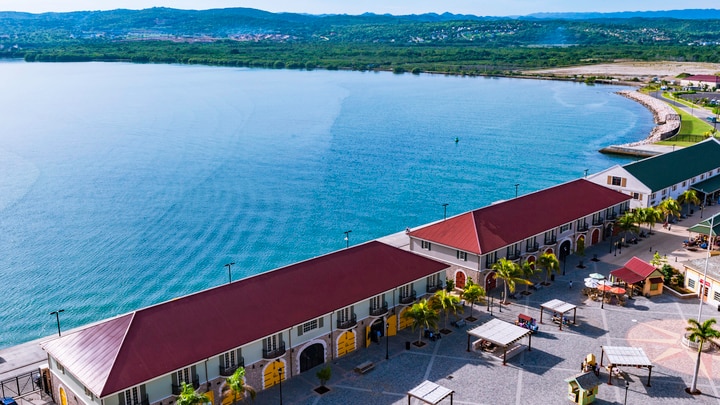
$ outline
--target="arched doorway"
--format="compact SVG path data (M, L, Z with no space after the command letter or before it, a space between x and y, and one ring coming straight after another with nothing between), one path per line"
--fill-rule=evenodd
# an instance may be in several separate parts
M571 241L567 240L563 242L562 243L559 250L559 255L558 259L563 262L570 253L571 247Z
M595 229L592 231L591 242L593 246L599 242L600 233L598 229Z
M409 307L405 307L400 313L398 326L398 330L402 330L410 326L411 326L411 322L408 318L404 316L406 312L411 308Z
M337 357L343 356L355 350L356 349L355 334L352 330L348 330L340 335L337 342Z
M300 362L300 372L304 372L312 368L325 362L325 350L323 345L319 343L315 343L305 348L300 354L299 360Z
M283 360L279 360L277 361L272 361L268 363L263 373L263 389L267 389L277 384L282 380L285 380L285 376L287 368Z
M551 248L549 248L544 252L548 254L553 254L554 252L555 251Z
M466 281L466 277L465 273L461 271L457 271L455 277L455 287L461 289L465 288Z
M536 269L535 268L536 257L534 256L529 256L528 258L527 256L526 262L529 263L532 269Z
M488 292L495 288L496 288L497 285L496 272L492 271L486 275L485 280L485 288L486 292Z

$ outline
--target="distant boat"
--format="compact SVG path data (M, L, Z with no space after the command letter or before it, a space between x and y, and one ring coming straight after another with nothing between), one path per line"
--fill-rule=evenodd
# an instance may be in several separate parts
M459 138L457 136L455 139L455 143L458 143L459 142Z

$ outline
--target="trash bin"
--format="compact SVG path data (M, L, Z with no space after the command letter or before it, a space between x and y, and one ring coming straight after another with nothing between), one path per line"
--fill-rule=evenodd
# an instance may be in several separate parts
M410 350L410 348L411 342L407 341L406 340L405 345L406 350Z

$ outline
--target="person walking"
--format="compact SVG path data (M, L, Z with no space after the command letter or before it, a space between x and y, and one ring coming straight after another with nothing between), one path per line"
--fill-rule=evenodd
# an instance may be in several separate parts
M573 283L571 279L569 282L569 289L572 289Z

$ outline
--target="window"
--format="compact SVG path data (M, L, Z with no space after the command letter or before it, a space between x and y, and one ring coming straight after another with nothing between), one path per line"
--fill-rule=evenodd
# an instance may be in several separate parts
M422 249L431 250L431 243L423 240L422 242L421 240L421 247Z
M560 227L560 233L563 233L572 229L572 228L571 224L565 224Z
M616 186L621 186L622 182L622 180L621 178L616 176L612 176L611 181L611 185Z
M642 201L642 194L640 193L635 192L631 195L633 195L633 199Z
M676 191L677 189L677 185L673 185L672 190L672 191Z
M497 251L491 253L486 255L486 267L490 268L495 263L498 261L498 255Z
M706 175L702 174L700 176L700 180L703 180L705 176Z
M63 374L65 374L65 370L63 365L58 362L56 362L57 370Z
M233 368L238 365L237 356L237 350L233 350L223 354L221 357L221 363L224 367L225 369L229 369Z
M695 280L693 279L688 279L688 288L693 289L695 288Z
M457 257L457 259L465 261L467 261L467 252L461 251L459 249L456 253Z
M370 300L370 306L371 310L382 308L384 303L384 296L383 294L372 297Z
M715 291L713 296L715 301L720 301L720 291Z
M188 384L192 384L192 382L190 378L189 368L185 368L177 371L176 374L178 385L181 385L182 381Z
M324 319L325 318L321 317L304 323L303 325L299 325L297 330L298 336L302 336L305 333L309 332L315 329L322 328L324 325Z
M650 197L653 201L656 197L656 193L652 193Z
M535 251L538 249L538 245L536 240L537 238L538 237L534 237L526 239L526 251L531 252L531 251Z
M696 180L694 176L691 180L691 184L695 184Z
M94 396L93 397L93 393L86 387L82 387L84 388L85 395L89 397L92 400Z
M683 189L685 186L686 188L687 181L683 181L682 184Z
M663 199L667 194L667 189L663 189L661 194L662 194Z
M428 287L429 286L439 286L441 285L440 274L436 273L426 278Z
M409 297L412 293L412 283L401 286L399 289L400 298L404 298Z
M122 405L131 405L138 404L141 402L139 396L138 387L133 387L132 389L126 390L124 392L124 396L121 397L124 398L124 403L119 404Z

